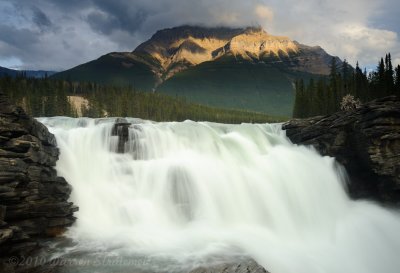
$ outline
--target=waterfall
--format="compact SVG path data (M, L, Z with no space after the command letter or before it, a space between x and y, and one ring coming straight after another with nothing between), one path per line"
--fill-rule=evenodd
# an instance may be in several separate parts
M192 121L159 123L130 119L129 137L125 145L125 153L117 153L118 137L111 134L115 119L77 119L57 117L40 119L56 137L61 153L56 169L73 187L71 199L80 208L77 221L67 234L82 246L91 249L98 248L113 251L167 258L181 263L226 255L240 255L252 257L272 273L335 273L339 272L352 273L400 273L400 216L397 211L386 209L372 202L351 200L346 193L346 174L333 158L321 156L311 148L294 145L288 140L278 124L251 124L231 125Z

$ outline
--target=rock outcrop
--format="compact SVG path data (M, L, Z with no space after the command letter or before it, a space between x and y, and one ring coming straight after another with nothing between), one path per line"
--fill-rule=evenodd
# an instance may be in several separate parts
M9 104L5 96L0 93L0 272L14 272L14 264L7 263L9 257L20 257L30 255L38 248L41 239L57 236L63 233L66 227L70 226L75 220L73 214L77 209L68 199L71 192L71 187L62 177L58 177L54 168L59 154L54 135L50 134L45 126L30 117L20 108Z
M251 259L249 259L249 260L236 263L225 263L212 266L204 267L200 267L193 270L188 273L268 273L268 271L267 271L255 261Z
M351 196L355 198L370 198L390 204L400 204L400 99L395 97L386 97L368 103L355 110L338 112L332 115L323 117L316 117L300 120L294 119L283 125L287 135L294 143L314 146L322 155L328 155L336 158L346 169L350 177L349 190Z
M131 124L124 118L117 118L111 132L111 136L115 136L118 137L116 146L114 150L118 153L124 153L126 144L128 142L129 138L129 127Z

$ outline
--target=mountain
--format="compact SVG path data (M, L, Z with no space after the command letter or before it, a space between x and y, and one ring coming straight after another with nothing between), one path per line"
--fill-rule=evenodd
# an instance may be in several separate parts
M27 77L38 78L42 78L46 77L47 74L48 78L58 72L54 71L51 71L37 70L26 70L24 71Z
M43 78L47 75L48 76L50 76L58 72L53 71L33 70L16 70L10 69L3 67L0 66L0 77L7 75L8 76L14 77L18 75L19 74L26 73L24 74L28 77L37 78Z
M238 108L258 111L276 115L291 115L294 96L293 89L294 79L303 78L307 79L316 75L325 75L329 73L329 65L333 57L328 54L320 47L310 47L291 40L287 37L270 35L261 28L210 28L191 26L181 26L156 32L149 40L141 44L133 52L112 52L95 60L54 75L55 78L123 85L129 84L140 90L151 90L175 96L182 96L192 101L219 107ZM339 64L340 60L336 57Z
M0 66L0 77L7 75L8 76L15 77L18 73L20 71L10 69L3 67Z

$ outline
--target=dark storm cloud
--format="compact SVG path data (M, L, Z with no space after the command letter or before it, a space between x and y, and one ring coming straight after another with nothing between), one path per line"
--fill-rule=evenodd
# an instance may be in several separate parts
M330 53L348 59L352 62L359 60L362 64L375 63L375 58L391 50L394 59L400 61L399 39L400 25L398 0L367 1L363 0L337 0L333 2L325 0L166 0L0 0L0 66L3 60L12 59L20 60L21 68L44 69L65 69L96 58L111 51L130 51L159 29L186 24L212 26L229 26L236 27L260 24L270 33L288 36L301 42L312 45L319 44Z
M120 23L115 17L108 14L97 11L94 11L87 15L87 21L93 30L102 34L109 35L111 34L113 30L118 29L120 25Z
M39 41L37 32L35 33L28 29L18 29L14 27L5 25L0 25L0 41L7 45L22 49L28 45L34 44L38 42Z
M111 35L113 31L118 30L122 30L126 31L131 34L135 34L142 25L146 18L146 14L143 10L135 11L134 15L126 16L116 13L105 11L94 11L87 15L87 21L93 30L102 34Z
M114 30L123 30L133 34L140 28L147 18L150 13L154 12L151 6L145 5L139 1L132 2L128 1L118 0L111 1L103 0L93 0L95 5L102 13L99 12L93 13L88 16L88 20L92 27L94 27L94 30L99 31L110 34ZM98 18L96 21L96 17Z
M44 12L37 7L33 7L32 9L33 13L33 22L41 29L43 29L51 27L52 24L50 20Z

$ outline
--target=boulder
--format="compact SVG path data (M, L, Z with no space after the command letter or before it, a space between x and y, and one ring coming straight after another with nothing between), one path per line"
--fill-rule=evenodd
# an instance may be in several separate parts
M377 200L389 204L400 205L400 99L394 96L374 100L365 104L354 110L338 112L328 116L321 116L304 119L294 119L282 125L288 137L293 143L312 146L323 155L335 157L339 163L343 165L349 174L349 193L354 198L365 198Z
M132 125L124 118L117 118L113 126L111 133L112 136L114 136L118 137L116 147L116 152L119 153L124 153L125 151L125 145L127 141L128 143L129 137L129 127Z

